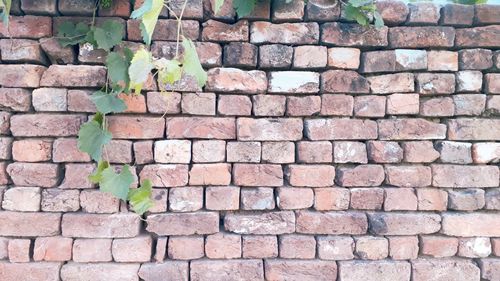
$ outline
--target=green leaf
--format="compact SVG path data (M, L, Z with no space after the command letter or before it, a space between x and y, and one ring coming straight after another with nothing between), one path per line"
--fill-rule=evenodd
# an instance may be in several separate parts
M97 110L103 114L114 113L124 112L127 108L127 106L123 100L117 97L117 93L109 93L98 91L92 94L91 99L96 106Z
M207 74L202 67L194 44L191 40L183 37L182 45L184 49L183 62L183 68L184 72L196 78L198 86L203 87L207 80Z
M141 32L143 39L147 45L150 45L153 32L162 9L163 8L164 0L145 0L142 6L131 14L131 18L136 18L134 19L140 18L142 21L140 26Z
M108 70L108 76L112 84L118 84L124 88L128 88L129 78L128 73L128 69L130 64L130 60L128 60L127 55L123 55L116 52L112 52L108 54L106 61L106 65Z
M345 6L345 15L348 20L354 20L359 24L364 26L368 25L369 21L369 18L358 8L348 4L348 5Z
M351 0L347 3L353 6L354 7L360 7L368 5L373 4L373 0Z
M96 184L100 182L102 178L102 173L105 169L109 167L109 161L99 160L97 168L93 173L89 175L89 179L92 183Z
M123 37L123 31L122 27L118 22L110 20L106 20L100 27L96 27L94 33L94 38L97 44L98 48L108 51L116 45L120 43Z
M12 0L0 0L0 7L2 12L0 13L0 17L2 20L4 26L7 27L8 27L9 23L9 18Z
M237 13L239 18L243 17L248 16L254 9L256 5L257 0L233 0L233 6Z
M220 10L224 3L224 0L215 0L214 14L217 14Z
M374 17L374 23L376 28L380 28L384 26L384 21L381 15L378 11L376 11L373 13Z
M116 197L125 201L129 192L130 187L134 180L133 176L130 171L130 165L124 165L121 170L119 174L116 173L113 167L110 166L103 170L101 178L99 182L100 188L101 191L110 193Z
M90 42L88 37L93 37L92 33L88 24L81 22L75 25L74 23L68 21L64 21L58 28L58 35L57 33L58 40L62 47L65 47L70 45L74 45L85 42Z
M154 62L155 66L158 71L158 79L161 83L166 84L173 84L177 81L181 79L182 75L182 69L181 64L178 60L172 59L174 60L169 60L162 58Z
M141 17L147 12L151 10L152 8L153 1L151 0L145 0L141 6L138 9L134 10L130 16L130 18L136 19Z
M97 112L92 121L90 121L82 125L79 131L78 138L78 149L89 154L93 160L98 161L101 159L103 146L109 142L113 138L110 132L102 128L103 120L103 115Z
M140 187L136 189L130 189L128 195L128 199L134 211L135 212L140 215L144 214L149 209L154 206L154 202L152 199L152 185L151 180L147 179L142 182Z
M152 60L152 56L148 51L142 48L135 53L133 58L132 58L130 66L128 70L130 81L130 88L134 88L136 94L139 94L142 88L143 83L147 81L149 75L154 66Z

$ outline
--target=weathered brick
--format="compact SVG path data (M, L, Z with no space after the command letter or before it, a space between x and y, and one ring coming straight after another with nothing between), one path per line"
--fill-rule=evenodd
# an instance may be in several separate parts
M321 96L306 96L302 97L287 97L287 116L307 116L316 115L320 112L321 108Z
M389 74L373 76L367 78L371 88L371 92L375 94L398 93L410 92L414 92L415 89L414 84L414 75L411 73L399 73L395 74Z
M492 166L469 166L455 165L436 164L432 165L433 179L433 186L440 187L450 187L454 188L471 187L477 188L478 187L495 187L499 185L499 171L498 167Z
M461 118L463 119L452 119L448 120L448 138L451 140L494 140L500 138L500 130L497 129L500 125L500 121L492 119Z
M4 26L5 25L0 26L0 37L20 38L24 38L35 39L52 36L52 18L44 16L34 16L29 15L25 16L11 16L10 18L8 27Z
M354 115L358 117L384 117L386 110L386 97L373 95L367 95L365 96L356 96L354 99Z
M492 94L500 94L500 86L499 77L500 75L494 73L490 73L485 75L485 84L486 92Z
M61 219L61 214L57 213L29 213L4 211L0 213L0 235L5 236L19 236L23 237L28 236L52 236L60 234L59 226Z
M241 205L243 210L271 210L275 208L274 192L273 188L259 187L257 188L245 188L241 190Z
M171 280L188 281L189 271L189 265L187 261L165 261L161 263L143 263L140 268L138 275L141 278L146 281L152 281L160 279ZM164 279L168 277L170 279Z
M500 228L496 222L499 218L498 214L488 213L447 213L443 215L442 229L441 232L447 235L464 237L481 236L497 236L500 231Z
M355 252L357 256L361 259L366 260L378 260L386 258L388 255L388 250L389 246L387 238L382 237L366 236L355 238L356 245Z
M369 213L368 216L370 224L370 232L377 235L411 235L437 233L441 227L441 219L440 215L434 214L412 213Z
M357 69L360 65L360 55L361 51L356 48L338 47L328 48L328 66L330 67L342 69Z
M420 243L421 252L422 254L437 258L454 256L457 252L458 248L458 239L454 237L436 236L421 236Z
M145 262L149 261L151 257L152 245L152 240L150 236L143 235L136 237L132 238L120 239L114 239L112 245L112 254L115 262Z
M240 213L227 213L224 219L224 228L228 231L240 234L262 234L273 235L291 233L295 232L295 224L296 220L293 211L275 211L271 212L250 214Z
M293 47L280 44L272 44L268 45L263 45L259 47L259 61L258 59L259 68L264 69L286 69L292 65L293 51Z
M413 211L417 210L417 197L414 190L411 188L385 188L384 209L385 211L404 210L413 210Z
M420 102L420 115L427 117L446 117L454 115L455 109L454 103L452 98L448 97L441 97L439 98L422 99Z
M99 66L85 66L81 65L77 66L67 65L51 65L43 74L40 81L40 86L49 87L67 87L71 88L78 87L96 87L105 86L106 68Z
M170 138L183 138L224 139L234 139L236 134L235 122L235 118L220 118L216 117L212 118L190 117L174 117L170 118L167 118L167 136Z
M396 142L384 141L368 141L367 144L368 159L377 163L394 163L401 162L403 158L403 150L400 145Z
M75 49L71 46L62 47L59 43L56 38L44 38L39 40L40 41L40 45L42 49L45 53L49 60L53 64L74 64L76 60L76 53Z
M139 175L141 182L145 179L151 179L153 187L170 187L183 186L187 185L188 181L188 165L168 165L154 164L144 166Z
M416 75L416 89L418 93L423 94L450 94L455 92L455 75L451 74L441 73L420 73Z
M371 188L354 188L350 189L350 196L351 194L350 202L350 206L352 209L363 210L381 210L384 199L384 190L380 188L375 188L369 187Z
M60 280L59 273L61 267L61 263L51 262L15 263L10 263L2 262L0 265L0 278L3 280L33 281L55 281Z
M180 107L181 101L181 94L173 92L169 93L151 92L147 92L147 107L149 112L157 114L173 114L182 112Z
M117 116L111 116L107 118L109 131L112 133L114 138L121 139L142 139L159 138L163 138L165 129L163 119L159 119L155 117L143 117L121 116L115 115ZM127 126L123 126L123 124L127 124Z
M436 148L440 153L440 158L441 162L445 163L466 164L472 163L471 150L472 144L468 143L449 141L441 141L437 143Z
M235 185L246 186L279 186L283 185L283 171L281 165L265 164L241 164L237 163L239 164L234 164L233 171L233 177Z
M497 31L500 29L500 25L491 25L489 26L476 27L470 28L456 29L456 33L455 44L456 47L491 47L495 48L495 47L500 39L500 35Z
M448 276L453 276L452 278L457 281L468 281L473 280L478 281L480 277L480 270L474 263L465 260L451 259L418 259L411 261L412 265L412 272L413 280L418 281L437 281L446 280Z
M489 143L474 143L472 146L472 157L474 161L474 163L496 163L500 161L500 144L491 142L487 142Z
M30 162L36 162L47 161L51 159L52 151L52 141L48 139L26 139L24 140L14 141L12 145L12 155L13 159L17 161Z
M42 190L41 210L47 212L68 212L77 211L80 207L79 200L80 190L63 190L56 188Z
M7 172L11 178L14 183L19 186L28 186L49 187L53 187L58 184L59 178L59 167L57 164L45 163L27 163L18 162L7 165Z
M126 263L122 264L114 263L66 263L61 269L61 273L60 273L62 280L78 280L83 276L91 280L97 280L101 278L110 281L137 281L137 274L140 265L137 263Z
M228 67L251 68L256 68L257 64L257 57L258 47L252 44L244 42L232 42L224 46L224 51L223 62L224 66Z
M227 142L227 162L252 162L256 163L260 162L261 156L261 146L260 142ZM213 151L209 152L213 154Z
M244 258L272 258L278 256L278 244L276 236L268 236L250 235L242 236L242 249Z
M333 148L333 161L336 163L367 163L368 161L367 157L367 153L365 144L361 142L343 141L335 141Z
M341 261L339 264L339 280L344 281L350 281L365 280L369 276L375 280L381 281L400 280L410 280L411 271L411 267L409 263L405 261Z
M480 259L478 263L481 270L481 278L485 279L486 280L495 280L499 278L500 276L500 272L499 268L500 264L500 259L488 258L486 259Z
M480 92L482 88L482 74L480 71L466 70L464 71L460 71L456 73L457 86L456 89L457 92Z
M283 260L276 259L272 260L265 260L265 267L266 277L270 280L280 281L289 280L293 281L306 280L308 279L322 281L331 280L332 276L337 276L337 266L334 261L306 260Z
M163 140L161 141L156 141L154 145L154 158L157 163L190 163L191 157L191 141L187 140Z
M302 71L284 71L282 72L270 72L268 76L269 81L268 86L268 93L315 93L319 92L319 80L320 76L318 73Z
M80 151L77 147L77 138L59 138L53 141L52 148L52 158L53 162L57 163L62 162L90 162L90 156L85 153Z
M20 65L2 65L2 71L0 74L0 85L7 87L15 87L32 88L36 88L40 86L40 81L44 72L46 71L46 67L42 66L26 64Z
M440 18L440 7L433 3L420 3L412 3L408 6L410 11L407 23L411 24L415 24L436 25Z
M115 197L109 193L105 193L101 191L97 190L83 190L80 195L80 204L83 211L89 213L118 213L120 205L119 199Z
M322 25L322 29L321 42L330 45L356 47L382 47L387 46L388 42L387 36L389 31L388 27L376 28L373 26L363 26L355 24L334 22L332 23L326 23Z
M248 21L241 20L232 25L212 20L209 20L203 23L202 39L205 41L230 42L235 41L247 41L249 37L249 25ZM254 43L253 41L250 43Z
M399 1L380 1L375 4L382 17L386 25L395 25L400 24L405 22L409 13L409 9L407 5Z
M393 259L397 260L401 260L416 259L418 255L419 249L418 243L419 243L417 236L394 236L388 237L389 243L389 256Z
M253 114L256 116L284 116L286 108L286 97L281 95L256 95L252 97L253 107Z
M26 263L30 261L30 251L31 241L28 239L10 239L8 243L8 249L9 261L12 263Z
M2 208L5 210L27 212L36 212L40 210L41 194L40 188L36 187L12 187L5 190L3 195Z
M313 190L308 188L282 187L284 188L278 188L277 193L277 199L278 207L283 210L287 210L302 209L310 208L313 204L314 196Z
M220 233L214 234L207 236L205 244L205 251L208 258L215 259L223 259L240 258L242 251L242 246L241 236L239 235L224 233Z
M221 115L236 116L246 116L251 115L252 106L252 102L248 96L238 95L222 95L218 97L218 104L217 113Z
M458 71L458 52L440 50L440 51L427 51L428 69L430 71Z
M203 281L218 280L222 281L239 280L263 280L264 276L262 260L250 260L208 260L192 261L190 264L190 280L195 281Z
M68 237L91 238L120 238L133 237L138 236L141 222L138 215L132 213L110 214L101 214L65 213L62 219L61 226L63 236Z
M304 123L306 137L311 140L332 140L365 139L373 139L377 138L377 126L375 122L370 120L340 119L307 119Z
M455 108L454 115L469 115L467 116L476 115L480 115L484 112L486 104L486 95L478 94L458 94L453 96L453 100Z
M289 183L293 186L303 186L316 187L329 186L333 185L334 180L335 176L335 169L333 166L325 165L289 165L287 172L287 176Z
M231 165L226 163L216 163L214 164L193 164L189 173L189 185L228 185L231 181Z
M183 114L198 115L215 115L216 97L214 93L183 93L182 98L181 108Z
M2 61L9 63L25 63L42 64L42 65L46 64L46 60L39 45L38 45L36 40L22 39L2 39L0 42L0 48L2 55Z
M468 26L472 25L474 18L474 7L468 5L450 4L446 4L442 9L441 24L445 25L460 26Z
M211 234L219 231L219 214L215 212L198 212L196 213L170 213L149 215L147 218L147 225L146 230L161 236L168 235L176 235Z
M295 146L293 142L264 142L262 145L262 159L264 162L281 164L288 163L294 163L295 159Z
M465 49L459 51L459 65L461 70L481 70L491 68L493 65L493 54L491 50L485 49L481 49L478 48L474 49Z
M211 186L206 188L205 197L205 202L207 210L239 210L240 194L240 188L235 186L223 186L215 187Z
M314 22L300 23L289 23L275 24L268 22L252 22L250 30L250 42L258 44L265 43L294 44L313 44L318 43L320 35L318 24Z
M89 262L108 262L112 260L112 239L75 239L73 246L73 261L82 263Z
M445 139L446 129L446 125L436 123L422 119L416 118L417 119L401 118L403 119L385 120L378 120L379 138L385 140L412 140L441 139Z
M340 6L335 3L324 2L320 0L311 0L306 3L306 17L308 20L321 22L324 21L331 21L339 19L340 13Z
M418 210L429 211L446 211L448 203L448 194L446 191L437 189L429 188L417 188L416 191L418 199Z
M440 153L434 149L432 141L411 141L409 142L403 142L402 146L404 150L404 161L412 163L423 163L432 162L436 160L436 159L440 157Z
M350 191L345 188L314 188L315 196L314 208L319 211L338 210L344 210L348 209L350 200Z
M324 213L308 211L297 211L297 225L296 229L297 233L312 234L333 234L337 235L344 234L349 234L353 235L360 234L364 234L367 232L368 224L366 216L364 213L354 212L326 212Z
M356 72L351 70L329 70L321 74L321 92L326 93L370 93L370 82L364 77L360 75Z
M488 257L491 253L491 243L489 238L481 237L476 237L472 238L459 238L458 256L472 258L481 258Z
M384 171L382 165L375 165L370 164L366 165L361 165L354 167L342 167L337 169L337 174L336 181L339 185L349 187L359 186L357 187L379 186L383 182L384 178Z
M246 71L234 68L214 68L208 71L208 80L206 86L206 90L210 91L252 94L264 93L267 89L267 79L264 72L258 70Z
M273 22L299 21L303 21L302 20L304 16L304 11L305 3L302 1L291 1L290 3L274 2L272 4L272 18Z
M21 137L28 136L32 137L41 136L72 136L77 135L80 126L85 120L85 116L81 115L70 115L48 114L26 114L22 115L18 115L12 116L10 120L12 135Z
M42 237L36 238L34 245L33 259L36 261L66 261L71 260L72 255L72 251L73 241L71 238L59 237Z
M95 164L79 164L67 163L64 168L64 178L62 182L58 188L64 189L91 188L95 185L88 179L87 175L91 174L95 168Z
M302 128L303 130L302 120L290 118L291 119L259 119L239 118L237 121L237 134L239 140L252 141L275 141L294 140L298 140L302 138Z
M443 47L454 47L455 31L452 27L441 26L437 27L429 26L422 26L420 27L394 27L389 29L389 46L392 48L420 48ZM459 36L457 31L457 33L457 39Z
M484 190L480 189L467 189L463 190L448 190L448 208L455 210L460 210L471 211L483 208L485 204L485 194Z
M305 163L327 163L332 162L333 158L332 159L333 151L332 145L330 142L326 141L310 142L306 141L302 141L297 144L298 162Z
M175 41L177 38L177 19L159 19L157 23L154 31L152 35L152 40L169 41ZM183 33L186 38L193 40L198 40L200 33L200 27L198 21L190 20L181 20L182 29L185 31ZM134 41L142 41L142 38L140 30L140 22L136 20L127 20L127 35L129 40Z

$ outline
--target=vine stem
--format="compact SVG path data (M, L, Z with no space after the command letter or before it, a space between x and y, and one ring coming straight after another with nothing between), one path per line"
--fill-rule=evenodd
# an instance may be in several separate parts
M188 0L184 0L184 2L181 11L180 15L177 20L178 21L177 30L176 50L175 56L177 57L178 56L179 48L180 37L181 29L182 19L187 3Z

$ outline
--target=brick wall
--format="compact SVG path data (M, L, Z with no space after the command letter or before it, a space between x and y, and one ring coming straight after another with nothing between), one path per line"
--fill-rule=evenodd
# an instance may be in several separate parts
M234 20L234 11L227 5L214 17L209 1L191 0L185 13L184 33L194 40L209 79L203 91L189 78L169 88L175 93L161 96L155 80L148 81L143 95L124 97L129 108L127 113L109 117L110 128L115 138L104 153L111 163L131 163L138 179L149 178L153 181L155 205L142 219L120 202L97 189L86 177L96 166L75 147L79 127L95 110L88 95L105 83L104 53L86 48L61 48L51 37L64 20L90 20L93 1L47 0L43 1L15 0L9 31L0 26L0 134L0 281L104 280L164 280L219 281L234 280L449 281L500 280L500 196L498 163L500 154L500 50L500 6L474 6L418 4L409 6L398 2L382 2L378 4L388 26L380 29L364 28L344 21L337 6L326 5L321 0L295 1L288 5L261 3L248 19ZM172 57L175 23L164 11L156 29L151 49L156 56ZM127 19L131 8L125 0L108 10L100 10L99 16L111 16L127 30L126 47L137 48L141 38L137 22ZM172 1L176 10L180 1Z

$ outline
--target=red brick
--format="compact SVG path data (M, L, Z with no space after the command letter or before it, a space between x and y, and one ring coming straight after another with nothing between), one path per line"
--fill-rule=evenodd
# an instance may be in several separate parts
M418 243L419 243L417 236L394 236L388 237L389 243L389 255L392 259L397 260L402 260L415 259L418 257L419 247Z
M474 143L472 146L472 157L474 161L474 163L496 163L500 161L500 144L491 142L486 142L488 143Z
M345 261L339 262L339 280L346 281L351 281L364 280L369 276L375 280L410 280L411 272L411 267L409 263L405 261L395 261L385 260L383 261Z
M95 104L92 102L91 98L92 91L86 90L68 90L67 97L68 111L73 112L89 112L93 113L97 111Z
M152 240L150 236L139 236L134 238L122 239L113 239L112 250L113 257L115 262L144 262L149 261L151 257L152 245Z
M317 187L332 186L334 182L335 174L335 167L328 165L289 165L286 174L290 185L295 186Z
M467 164L472 163L471 150L472 144L470 143L459 142L449 141L442 141L437 143L436 148L440 153L440 158L441 162L446 163Z
M456 89L457 92L480 92L482 88L482 74L480 71L468 70L463 70L465 71L460 71L456 73L457 86Z
M190 264L190 281L203 281L218 280L222 281L239 280L264 280L263 264L262 260L250 260L206 260L192 261Z
M373 139L377 138L377 126L375 122L370 120L340 119L307 119L304 123L306 137L310 140L338 140L361 139Z
M231 164L221 163L219 164L193 164L193 165L189 173L189 185L228 185L231 181Z
M8 160L12 159L12 147L13 139L9 137L0 137L0 159L3 160ZM50 156L50 151L49 154Z
M77 66L67 65L51 65L43 74L40 81L40 86L53 87L98 87L105 85L106 69L102 66L87 66L81 65Z
M40 88L33 90L32 95L33 101L32 99L34 109L37 111L67 111L67 89L49 88Z
M413 3L409 5L410 11L409 17L407 22L416 25L422 24L427 25L435 25L438 23L440 16L440 7L433 3L420 3L416 2L418 3Z
M302 21L304 16L304 11L305 3L301 1L293 1L289 3L273 2L272 10L272 21L275 22L298 21Z
M496 24L500 23L500 17L498 14L499 10L498 6L489 4L488 5L484 4L486 5L478 5L475 9L475 15L477 23L482 24Z
M417 91L421 94L450 94L455 92L455 75L451 74L443 73L420 73L416 75Z
M216 97L214 93L184 93L182 96L181 108L183 114L198 115L215 115L215 109Z
M207 210L239 210L240 200L240 188L235 186L225 186L215 187L211 186L206 188L205 197L205 202Z
M446 132L446 125L433 122L418 118L413 119L407 118L400 118L402 119L386 120L378 120L379 138L383 140L416 140L439 139L444 139Z
M391 1L380 1L376 3L377 8L381 15L383 19L385 24L390 25L395 25L400 24L405 22L409 13L409 9L407 5L401 2Z
M400 145L396 142L386 141L368 141L367 144L368 159L376 163L397 163L402 161L403 157L403 150Z
M481 277L485 279L486 280L494 280L500 278L499 261L498 259L489 258L487 259L483 259L479 260L479 264L481 271Z
M454 28L445 26L422 26L420 27L394 27L389 29L389 44L391 48L413 48L454 47L455 32ZM457 36L458 38L458 31Z
M100 16L109 16L126 17L124 18L129 17L131 10L131 2L124 0L120 0L116 1L113 1L110 7L108 8L103 8L99 9L98 14Z
M486 95L470 94L459 94L453 96L453 100L455 107L455 115L480 115L484 112L486 103Z
M168 190L167 190L159 188L157 189L153 189L152 192L152 198L154 202L154 204L148 211L152 213L159 213L166 212L168 208L167 206L168 196Z
M298 162L305 163L331 163L333 159L332 157L333 151L332 145L330 142L326 141L311 142L307 141L302 141L297 143Z
M224 233L218 233L207 236L205 244L205 248L206 256L211 259L225 259L240 258L242 254L242 245L241 236L232 234Z
M41 194L40 188L36 187L12 187L4 191L3 197L2 208L5 210L15 211L34 212L40 211Z
M40 39L40 45L42 49L45 53L52 64L74 64L76 60L76 54L75 49L71 46L62 47L59 43L56 38L52 37L53 38L46 38Z
M352 96L340 94L324 94L320 97L322 98L320 115L325 115L349 116L353 114L354 99Z
M348 209L350 200L350 190L343 188L314 188L315 196L314 208L319 211L338 210L344 210Z
M334 261L306 260L266 260L265 265L266 279L275 281L294 280L315 280L322 281L331 280L331 276L337 276L337 266Z
M500 130L496 130L500 127L500 121L493 119L475 119L464 118L460 119L453 119L448 121L449 130L448 131L448 138L451 140L492 140L497 139L500 135Z
M17 88L0 88L0 106L3 110L12 111L16 111L25 112L30 110L31 104L31 94L29 90Z
M440 117L453 116L455 111L454 103L452 98L448 97L441 98L434 98L421 100L420 107L420 115L427 117Z
M420 189L416 189L418 200L418 210L429 211L446 211L448 203L448 193L445 191L437 189L426 188L422 189L418 188Z
M161 236L179 235L210 234L219 232L219 214L215 212L199 212L195 213L170 213L149 215L147 218L147 225L146 230Z
M261 156L261 142L227 142L227 162L247 162L252 163L250 162L256 163L260 162ZM210 153L214 153L212 150Z
M37 281L55 281L60 280L59 273L61 267L61 263L40 263L7 263L3 262L5 263L0 263L0 277L2 280ZM26 275L28 271L30 274Z
M439 50L441 51L431 51L427 52L428 68L429 71L458 71L458 52Z
M440 155L438 151L434 149L432 141L411 141L409 142L402 142L402 146L404 150L404 161L412 163L423 163L432 162L436 160Z
M432 176L430 167L418 165L412 166L407 165L405 166L385 166L386 178L386 183L390 185L401 187L423 187L431 185L431 180Z
M237 121L237 130L238 140L249 141L276 141L299 140L302 138L303 123L301 119L294 118L284 119L261 119L239 118Z
M483 187L497 187L499 184L499 169L495 166L468 166L458 165L432 164L432 175L433 173L432 184L436 187L449 187L453 188L470 187L478 188Z
M293 142L264 142L262 145L262 161L269 163L276 163L280 164L289 163L295 163L295 146Z
M334 163L368 163L367 157L367 153L365 144L361 142L341 141L335 141L333 149Z
M103 192L99 190L83 190L80 194L80 203L82 210L87 213L116 213L119 211L120 203L119 199L113 196L112 194Z
M242 237L242 249L244 258L272 258L278 256L278 244L276 236L267 236L250 235Z
M224 161L226 152L226 142L221 140L200 140L195 142L194 140L192 150L193 150L193 154L192 158L193 162L207 163L208 162L220 162Z
M252 44L245 42L232 42L224 46L224 50L223 63L225 67L250 68L256 68L257 64L257 59L258 47Z
M256 95L252 97L253 105L253 114L256 116L282 116L285 114L286 104L286 97L279 95Z
M476 237L472 238L459 238L458 256L472 258L481 258L488 257L491 253L491 247L490 238L484 237Z
M11 131L14 136L30 136L34 137L39 136L53 136L57 137L62 136L73 136L77 135L81 124L85 121L85 116L81 115L72 115L50 114L25 114L23 115L16 115L11 117Z
M53 141L52 145L53 149L52 154L52 160L57 163L64 162L90 162L90 156L85 153L80 151L77 147L77 139L73 138L60 138Z
M232 41L247 41L249 36L249 25L248 21L241 20L232 25L212 20L209 20L203 23L202 37L203 41L231 42Z
M382 96L370 96L358 96L354 98L354 115L360 117L384 117L386 109L386 98Z
M414 92L414 74L410 73L397 73L395 74L388 74L373 76L367 78L369 85L370 83L371 92L375 94L398 93L410 92Z
M66 261L71 260L72 256L73 239L69 238L61 237L39 237L35 239L34 246L33 259L36 261Z
M121 263L123 264L115 263L66 263L61 269L61 279L66 280L78 279L84 276L92 281L101 278L108 281L132 281L137 280L136 276L140 265L136 263Z
M36 88L40 86L40 80L45 70L46 72L46 67L42 66L34 65L25 64L21 65L2 65L2 71L0 74L0 85L7 87L17 87L32 88Z
M62 234L66 237L93 238L119 238L134 237L139 234L140 224L141 223L138 215L132 213L110 214L94 214L72 213L65 213L61 223Z
M338 47L328 48L328 66L333 68L346 69L358 69L360 62L360 50L355 48Z
M319 26L316 22L298 23L289 23L275 24L268 22L253 22L250 31L250 43L278 43L291 45L291 44L295 45L312 44L318 43L320 35L319 32Z
M465 47L491 47L495 48L495 45L497 45L500 38L500 35L498 35L498 30L500 29L500 25L491 25L489 26L476 27L470 28L456 29L455 46L460 48Z
M0 134L9 134L10 132L10 121L11 113L3 111L1 111L0 114Z
M322 30L321 42L330 45L356 47L380 47L387 46L388 42L387 39L388 27L376 28L373 26L363 26L354 24L334 22L332 23L327 23L322 25Z
M303 259L313 259L315 256L316 241L313 236L299 235L284 235L280 237L279 242L280 254L280 258Z
M385 188L384 209L385 211L406 210L414 211L417 210L417 197L413 188Z
M28 239L11 239L8 243L8 249L9 261L12 263L25 263L30 261L30 247L31 241Z
M273 235L291 233L295 232L295 215L293 211L273 211L275 212L257 213L247 213L249 214L241 213L227 213L224 219L224 227L226 231L242 234L262 234Z
M304 188L285 187L283 188L278 188L277 193L277 199L278 207L283 210L305 209L313 206L314 194L312 189Z
M350 206L352 209L367 210L380 210L384 201L384 190L380 188L354 188L350 189L350 193L351 197L350 202Z
M94 187L94 184L88 179L88 175L92 173L95 168L95 164L77 164L69 163L65 165L64 174L64 178L62 182L59 187L59 188L63 189L90 188Z
M76 211L80 209L80 204L79 200L80 190L63 190L56 188L42 190L41 210L45 212L65 212Z
M52 236L60 234L60 229L59 227L61 219L61 215L57 213L32 213L14 212L4 211L0 213L0 235L5 236L19 236L23 237L28 236Z
M318 258L325 260L349 260L354 258L353 252L354 250L354 243L353 239L349 236L317 236L318 250Z
M52 149L52 141L47 139L27 139L23 140L14 141L12 147L12 156L15 161L32 162L36 162L47 161L51 159Z
M187 165L164 165L157 164L153 165L146 165L141 171L139 176L140 176L141 181L147 178L151 180L154 187L169 187L182 186L187 185L188 181L188 169Z
M181 101L181 94L173 92L168 93L152 92L147 92L147 107L149 112L157 114L173 114L182 112L180 107Z
M292 64L293 51L293 47L279 44L272 44L268 45L263 45L259 47L259 68L264 69L288 69Z
M354 212L326 212L324 213L308 211L298 211L296 215L297 225L296 233L313 234L333 234L337 235L344 234L352 234L350 235L364 234L367 232L368 224L366 216L364 213Z
M498 78L499 80L499 75L492 73L490 73L485 75L485 81L486 92L490 93L491 94L500 94L500 84Z
M323 46L298 46L294 48L294 53L293 68L301 69L308 68L322 68L326 67L327 63L327 48Z
M212 117L208 118L194 117L172 117L167 119L167 138L190 138L213 139L235 139L236 137L235 118L228 118Z
M336 181L339 185L347 187L358 187L379 186L383 181L385 177L383 167L380 165L374 165L371 164L367 165L359 165L355 167L342 167L337 169L337 176Z
M443 214L442 228L441 232L446 235L466 237L481 236L497 236L500 232L500 228L496 222L499 218L499 214L487 213L451 213L447 214Z
M218 107L217 111L219 115L238 116L244 116L251 115L252 103L248 96L238 95L220 95L218 99Z
M234 164L233 171L234 184L241 186L283 186L283 171L281 165L265 164Z
M412 266L412 277L414 281L437 281L441 279L441 276L453 276L454 280L459 281L479 280L480 276L480 269L473 263L471 261L454 259L442 259L435 260L431 259L411 260Z
M267 209L271 210L275 208L274 192L274 188L259 187L257 188L245 188L241 190L241 205L243 210L267 210Z
M163 140L159 141L156 141L154 145L154 158L157 163L184 163L188 164L191 160L191 141L187 140Z
M36 16L31 16L11 16L8 27L7 29L3 24L0 27L0 37L22 38L26 38L35 39L52 36L52 20L50 17Z
M436 214L410 213L369 213L368 216L370 224L370 232L379 235L407 235L426 234L435 233L439 231L441 227L441 216Z
M467 189L463 190L448 190L448 208L454 210L462 210L471 211L481 209L485 206L485 194L484 190L480 189Z
M125 138L130 139L140 139L159 138L163 138L164 132L164 124L163 120L155 117L142 117L120 116L111 116L107 118L108 122L108 130L112 133L114 138L123 139ZM123 124L127 124L127 126L123 126Z
M370 82L364 77L360 75L356 72L351 70L328 70L328 71L321 73L321 89L322 93L370 93Z
M421 254L430 256L438 258L454 256L457 252L458 248L458 239L454 237L436 236L421 236L420 241Z
M388 255L389 247L388 240L383 237L365 236L361 237L355 238L356 245L355 252L357 256L361 259L366 260L378 260L386 258Z
M171 19L160 19L157 23L154 31L152 35L152 41L175 41L177 38L177 20ZM184 31L183 33L186 38L193 40L197 40L200 34L200 30L199 23L193 20L182 20L182 28ZM140 26L140 22L136 20L127 20L127 31L128 39L132 41L142 41L142 38L139 26Z
M15 163L9 164L6 171L9 175L14 183L19 186L29 186L48 187L52 187L56 186L59 180L59 168L57 164L45 163L25 163L17 162Z
M73 246L73 261L82 263L87 262L108 262L112 261L112 239L75 239Z
M461 70L482 70L490 68L493 66L493 54L491 50L476 48L478 49L465 49L459 51L459 65Z
M491 238L492 247L492 251L495 256L500 256L500 239L496 238Z

